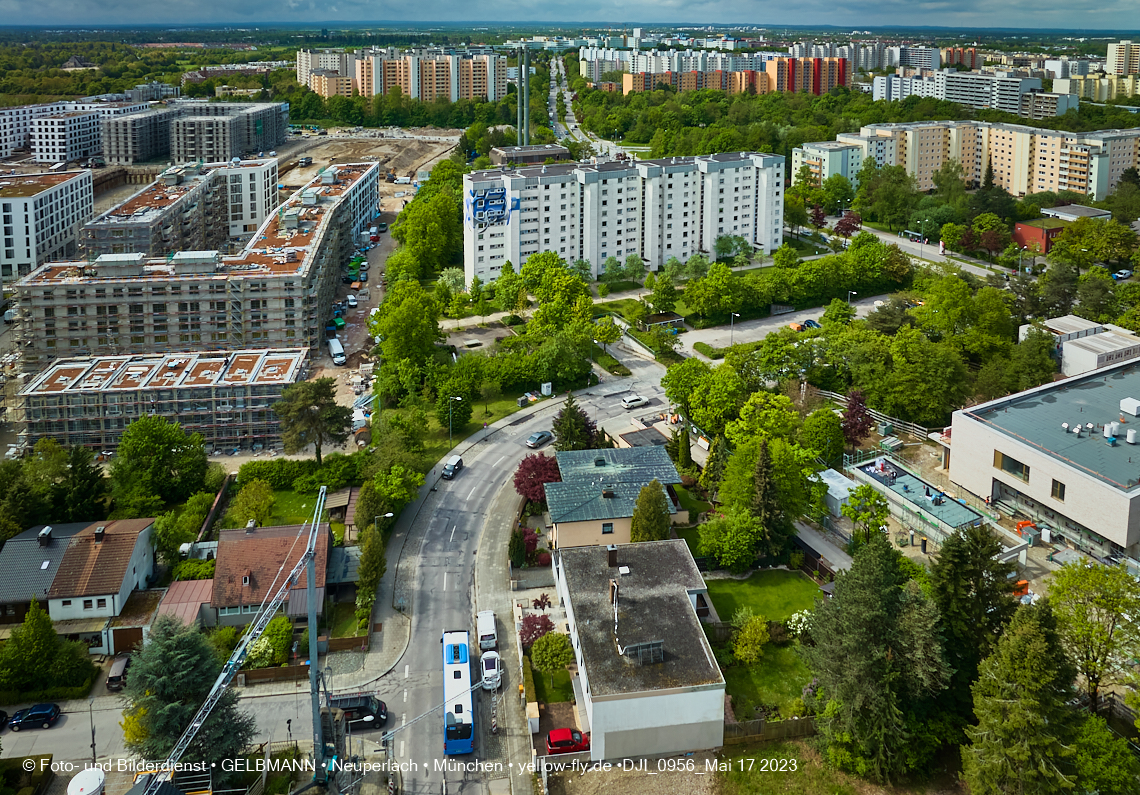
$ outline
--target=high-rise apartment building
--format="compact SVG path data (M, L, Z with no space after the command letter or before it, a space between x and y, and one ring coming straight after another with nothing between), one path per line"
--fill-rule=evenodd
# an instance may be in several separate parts
M1130 40L1119 41L1108 45L1105 71L1110 74L1123 75L1140 74L1140 45Z
M479 171L464 176L464 259L466 279L495 280L508 260L517 268L532 254L548 250L569 261L585 259L596 276L609 256L623 259L635 253L655 269L674 256L683 261L698 252L713 252L716 239L723 235L742 236L765 254L774 251L782 242L784 157L752 152L638 161L602 161Z
M173 166L161 173L153 183L83 226L80 245L85 258L92 259L104 254L140 253L148 257L162 257L181 251L227 250L231 238L239 238L254 233L276 206L278 164L275 158L255 160Z
M332 49L315 50L309 49L302 49L297 51L296 64L297 82L304 87L310 85L310 78L313 72L320 70L327 70L344 75L353 75L355 70L355 64L357 57L355 53Z
M846 177L854 189L858 187L858 173L863 164L864 147L860 145L833 141L806 143L792 150L792 164L791 177L793 185L799 182L801 167L808 166L810 173L811 185L820 186L831 176L838 175Z
M931 121L923 122L867 125L857 134L839 134L838 143L860 146L863 151L863 159L874 158L879 165L903 166L915 179L920 191L934 188L933 175L949 158L958 161L969 184L981 184L987 167L992 167L994 181L1016 197L1044 191L1071 191L1088 195L1094 200L1102 200L1115 189L1124 170L1130 167L1140 167L1140 128L1076 133L981 121Z
M314 70L310 76L310 88L316 93L325 98L335 96L352 97L355 79L350 75L346 76L330 70Z
M372 223L378 208L378 164L331 165L274 212L270 213L241 253L229 258L216 251L182 251L157 259L136 253L104 254L91 261L62 261L42 265L17 282L17 338L24 372L37 372L59 356L95 356L218 349L229 350L298 347L314 350L322 344L342 270L358 243L360 233Z
M658 84L669 85L682 92L706 88L736 93L750 92L760 94L774 92L797 92L821 95L828 93L833 87L850 85L850 74L847 60L843 58L780 58L767 59L762 70L724 71L720 70L669 72L635 72L623 75L623 93L654 91Z
M983 64L984 60L976 48L949 47L941 50L940 56L941 64L945 66L963 65L972 70L981 68Z
M432 101L442 97L454 102L464 99L483 99L496 102L507 95L507 60L505 56L492 54L436 53L431 54L414 52L403 54L390 53L376 54L361 54L355 64L355 77L354 88L362 95L388 94L398 86L403 96L426 101Z
M32 120L30 138L35 161L42 163L72 162L88 158L101 152L100 115L95 111L74 111L60 115L40 117Z
M1093 75L1072 77L1061 80L1055 80L1053 84L1054 90L1061 93L1069 93L1094 102L1109 102L1124 97L1130 97L1140 94L1140 74L1126 76L1098 73Z
M134 113L144 110L148 107L148 102L100 102L90 97L76 101L68 101L4 108L0 108L0 158L11 156L18 149L29 148L33 145L32 137L33 121L40 118L61 117L73 113L96 112L101 119Z
M173 108L157 108L152 110L101 119L101 127L104 159L108 165L125 165L144 162L168 154L170 147L170 122L180 115L180 111Z
M973 72L959 72L944 70L929 76L902 77L898 75L875 76L872 86L873 100L899 101L913 95L924 96L955 102L975 108L992 108L1031 118L1042 118L1049 115L1062 115L1070 108L1078 107L1079 99L1070 93L1043 92L1040 78L1026 78L1003 73ZM1042 95L1027 98L1031 94Z
M80 225L92 216L94 207L92 175L88 170L39 174L22 174L0 178L0 243L0 273L5 281L30 273L36 266L53 259L73 256L76 252Z
M887 67L900 66L907 66L922 69L936 70L941 68L941 53L939 49L930 47L916 47L900 46L886 48Z
M288 133L289 103L243 103L179 100L164 108L103 120L104 156L108 164L128 164L166 157L180 164L194 161L215 162L274 149L285 142Z

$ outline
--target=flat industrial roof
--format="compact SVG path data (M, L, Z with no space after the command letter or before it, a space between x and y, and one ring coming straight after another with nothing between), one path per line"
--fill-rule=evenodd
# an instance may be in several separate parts
M52 173L13 175L0 179L0 198L25 198L37 195L51 188L73 179L81 177L89 172L81 170Z
M1122 490L1134 489L1140 482L1140 458L1136 464L1130 460L1137 455L1135 447L1119 442L1114 446L1109 445L1103 435L1103 425L1120 419L1120 402L1126 398L1140 398L1140 368L1135 361L1122 363L967 409L960 413L1065 464ZM1121 429L1121 433L1132 427L1140 428L1140 418L1125 416L1129 421ZM1095 426L1078 436L1071 430L1077 423ZM1061 423L1067 423L1071 429L1064 430Z
M643 693L680 688L724 687L724 681L689 594L708 591L685 542L677 539L617 546L617 568L608 567L608 549L598 546L564 548L557 551L563 572L591 693L595 697ZM611 581L617 581L617 616L611 599ZM658 659L647 646L659 642L662 655Z
M1043 325L1052 332L1059 335L1070 334L1100 328L1102 324L1074 315L1067 315L1048 319L1043 321Z
M1098 355L1127 350L1135 347L1140 343L1140 339L1135 336L1109 331L1066 341L1064 344L1066 348L1079 348Z
M205 352L89 357L56 360L19 393L23 396L102 391L131 390L144 388L159 389L255 384L290 384L297 380L308 353L308 348L291 348L228 352Z

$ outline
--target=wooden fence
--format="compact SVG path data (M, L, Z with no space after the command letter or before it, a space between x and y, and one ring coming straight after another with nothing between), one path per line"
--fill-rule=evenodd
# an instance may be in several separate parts
M327 640L328 648L328 652L362 650L367 651L369 644L369 635L338 638L331 638Z
M733 723L726 723L724 729L724 745L731 745L752 742L762 742L793 739L814 736L816 732L814 717L801 718L777 721L767 721L762 719Z
M295 681L307 679L309 675L309 666L305 665L289 666L243 671L238 674L239 677L244 677L245 685L277 681Z
M876 422L884 422L892 424L896 431L904 432L914 437L925 440L930 433L929 429L916 423L900 420L868 407L868 412ZM846 408L847 396L840 393L809 387L812 393L831 400Z

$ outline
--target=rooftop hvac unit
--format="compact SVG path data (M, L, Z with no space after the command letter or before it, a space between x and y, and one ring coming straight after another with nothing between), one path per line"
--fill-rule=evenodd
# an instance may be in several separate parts
M1121 399L1120 404L1120 410L1122 413L1126 413L1132 416L1140 416L1140 400L1130 397Z

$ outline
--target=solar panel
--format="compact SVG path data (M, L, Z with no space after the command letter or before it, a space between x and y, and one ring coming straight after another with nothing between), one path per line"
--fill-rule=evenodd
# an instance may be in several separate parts
M638 665L645 665L664 661L663 639L654 641L631 644L625 648L625 656L626 656L636 661Z

